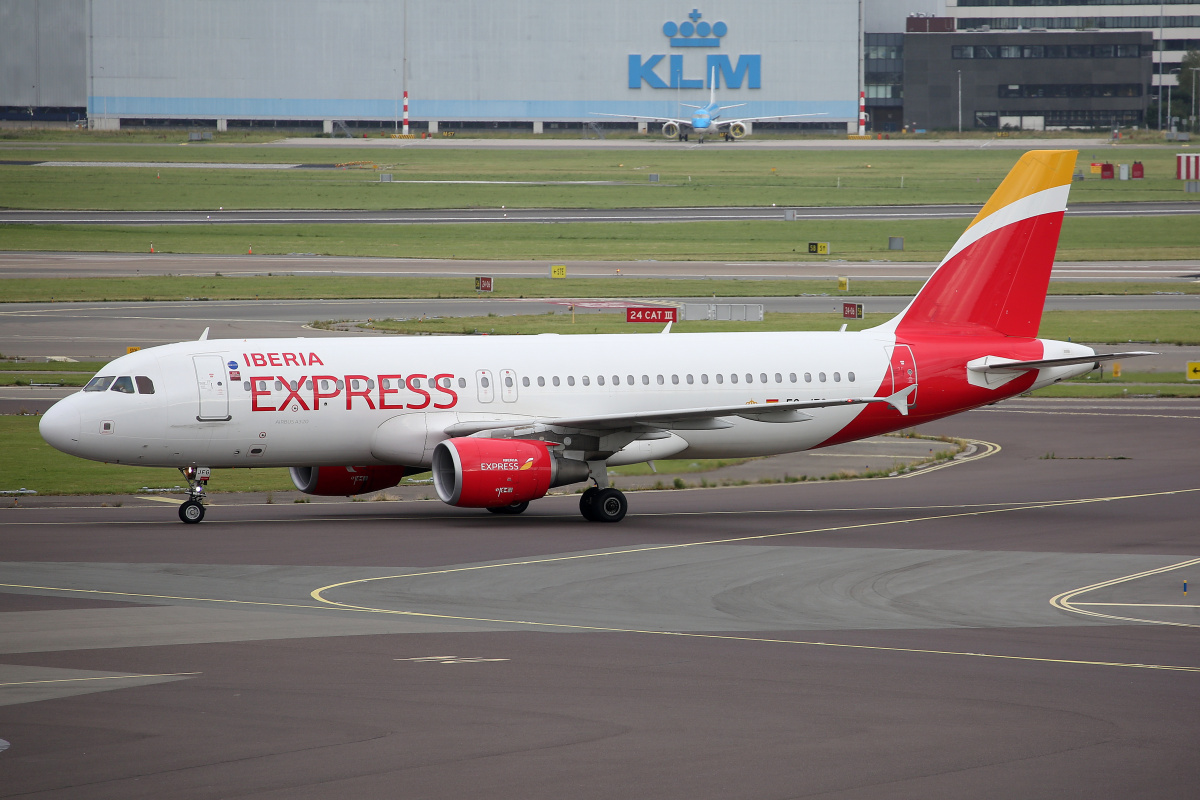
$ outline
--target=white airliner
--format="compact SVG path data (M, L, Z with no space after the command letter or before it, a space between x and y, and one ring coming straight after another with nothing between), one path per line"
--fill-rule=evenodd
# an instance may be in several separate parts
M1088 346L1036 338L1077 152L1036 150L1023 156L908 307L887 323L861 332L725 333L535 336L199 340L145 349L111 361L84 389L49 408L39 426L45 441L72 455L109 463L181 468L191 496L180 508L181 520L198 523L204 516L204 489L212 468L289 467L296 487L313 495L353 495L393 487L406 475L431 469L438 496L447 504L518 514L553 487L589 481L579 506L586 520L617 522L627 513L626 497L608 484L607 467L658 459L762 456L817 448L909 427L998 401L1092 370L1098 362L1134 353L1098 355Z
M748 124L763 121L778 121L825 115L825 112L777 116L747 117L725 120L720 119L722 112L745 105L745 103L719 107L715 98L716 74L715 68L710 77L710 102L702 106L681 103L684 107L695 109L689 118L674 118L615 114L599 112L591 112L595 115L662 124L661 132L664 137L687 142L690 130L696 134L699 142L703 144L706 134L723 135L726 141L743 138L749 132Z

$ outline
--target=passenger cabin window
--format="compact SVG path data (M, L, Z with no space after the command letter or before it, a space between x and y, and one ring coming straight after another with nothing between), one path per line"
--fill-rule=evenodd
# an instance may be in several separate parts
M575 384L575 380L573 376L568 376L567 379L567 385L570 386L574 386Z
M716 383L719 384L723 384L724 380L724 378L722 374L719 373L715 375Z
M541 376L539 376L537 380L538 382L539 387L544 387L545 385L545 378Z
M804 380L807 384L812 382L812 378L811 373L806 372L805 374L804 372Z
M738 374L734 373L730 375L730 381L735 384L738 383Z
M556 387L560 386L560 379L557 375L552 378L553 385Z
M129 376L121 376L116 379L111 387L111 391L131 394L135 394L133 379Z
M848 371L847 376L849 382L855 382L855 373L853 372L849 372Z
M826 382L826 373L822 372L821 371L818 375L819 381L823 383Z
M108 390L114 379L114 376L97 376L90 380L83 390L86 392L100 392Z
M155 394L154 384L148 376L135 376L135 381L139 394Z
M700 379L702 384L706 385L709 383L709 379L707 374L705 373L706 374L701 374Z
M466 379L461 377L459 378L458 379L458 384L460 388L465 388L466 386Z
M528 377L522 377L522 384L525 388L530 386L530 381Z

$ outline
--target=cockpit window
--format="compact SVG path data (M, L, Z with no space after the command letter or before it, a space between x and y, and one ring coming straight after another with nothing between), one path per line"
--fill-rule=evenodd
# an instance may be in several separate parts
M135 392L133 381L130 376L119 376L113 383L110 390L112 391L130 394L134 394Z
M155 394L154 384L148 376L136 376L135 379L139 394Z
M114 380L114 376L96 376L84 387L83 391L88 392L99 392L106 391Z

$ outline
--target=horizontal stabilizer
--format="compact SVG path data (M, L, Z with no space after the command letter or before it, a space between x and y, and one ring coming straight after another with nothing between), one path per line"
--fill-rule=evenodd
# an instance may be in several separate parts
M968 365L969 370L977 372L1012 372L1033 370L1061 366L1066 366L1096 362L1110 361L1123 358L1128 358L1159 354L1151 351L1131 351L1127 352L1103 354L1023 361L996 360L989 363L973 363Z

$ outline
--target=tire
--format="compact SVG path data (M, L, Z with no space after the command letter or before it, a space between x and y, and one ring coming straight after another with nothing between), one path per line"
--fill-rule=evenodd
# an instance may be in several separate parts
M189 500L180 505L178 514L182 522L189 524L196 524L203 520L205 513L205 508L201 503L195 500Z
M594 504L597 496L600 490L593 486L584 491L580 498L580 513L587 521L598 521L594 509Z
M617 489L610 488L599 491L592 505L592 511L595 521L613 523L621 521L627 513L628 505L625 495Z
M529 506L529 501L523 501L506 506L492 507L486 508L489 512L502 515L517 515L523 513Z

